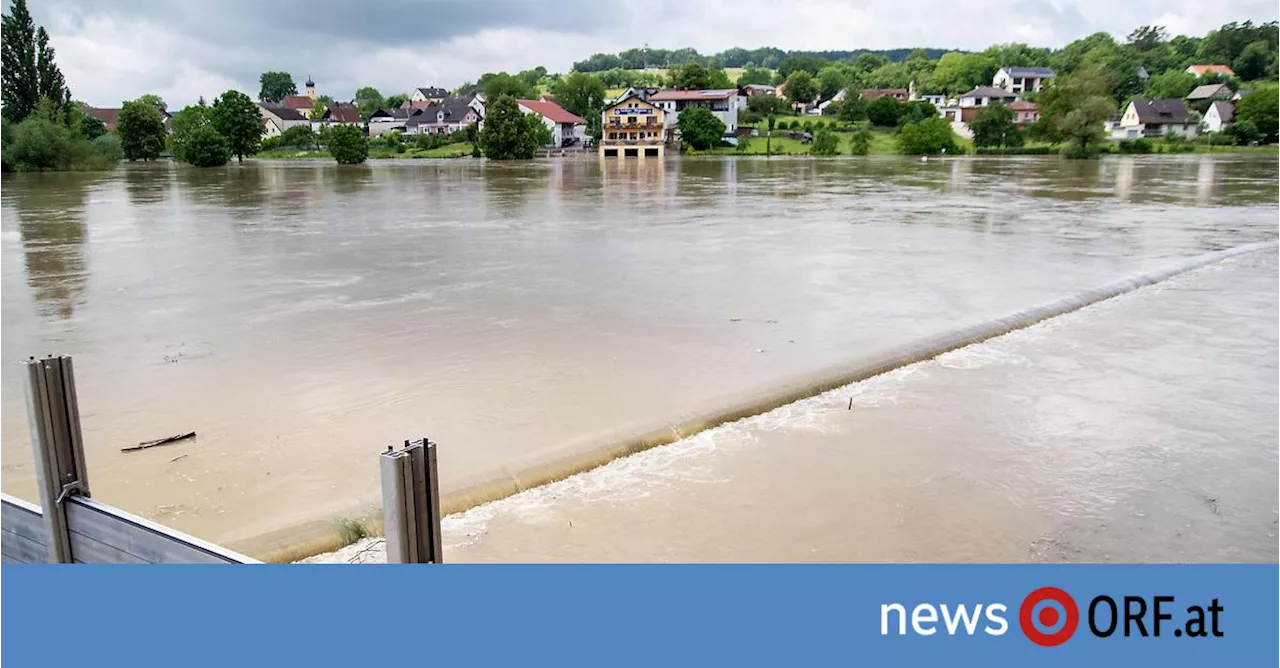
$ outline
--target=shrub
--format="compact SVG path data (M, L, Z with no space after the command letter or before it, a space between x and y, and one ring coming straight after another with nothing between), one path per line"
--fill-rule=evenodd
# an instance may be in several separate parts
M1223 129L1223 134L1229 137L1236 145L1247 146L1259 141L1262 137L1256 125L1250 121L1239 121L1226 125Z
M316 146L317 142L316 134L312 131L309 125L298 125L286 129L279 137L279 144L280 146L310 149Z
M1154 147L1151 141L1144 138L1138 138L1130 140L1121 140L1117 145L1117 149L1120 153L1129 154L1148 154L1153 152Z
M898 125L898 120L904 110L903 105L891 97L883 96L873 100L866 105L866 116L875 125L887 127Z
M92 141L93 149L109 162L115 163L123 159L123 151L119 137L113 133L107 133L99 136Z
M914 123L910 123L902 127L897 136L898 145L901 152L910 155L933 155L943 153L958 153L954 133L949 122L945 119L940 117L933 117Z
M16 171L42 171L70 169L70 152L71 138L68 129L51 121L33 116L16 125L5 155Z
M695 108L686 110L680 114L677 125L684 142L694 149L702 151L719 145L725 132L725 124L707 109Z
M280 147L280 141L278 136L263 138L260 144L260 151L267 151L274 150Z
M850 140L851 150L851 154L857 156L864 156L869 154L872 135L869 121L859 121L854 124L853 133Z
M810 152L814 155L829 156L838 154L839 144L839 139L833 130L826 128L822 128L816 133Z
M354 126L343 125L334 128L329 132L328 143L328 150L339 164L359 164L365 162L368 156L368 143L360 129Z
M750 149L751 142L750 137L746 135L738 136L738 143L736 147L736 151L742 153L747 153Z
M1087 143L1075 138L1065 142L1060 150L1060 155L1067 158L1076 159L1090 158L1095 156L1102 150L1099 144L1091 142Z
M190 132L184 143L184 153L185 161L197 167L210 167L226 165L231 157L231 148L226 139L211 126L205 126L194 129Z

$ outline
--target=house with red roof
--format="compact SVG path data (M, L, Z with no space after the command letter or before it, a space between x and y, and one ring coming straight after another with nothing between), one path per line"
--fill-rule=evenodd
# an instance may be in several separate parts
M558 148L582 144L586 137L586 123L585 119L569 112L554 102L544 99L537 100L517 100L518 105L522 112L539 116L542 120L552 131L552 145Z
M1038 105L1032 102L1022 99L1018 99L1008 104L1007 108L1013 112L1014 116L1013 121L1015 125L1022 126L1039 121Z
M1235 73L1229 66L1220 64L1199 64L1189 66L1185 71L1199 78L1211 74L1219 74L1230 77L1234 77Z

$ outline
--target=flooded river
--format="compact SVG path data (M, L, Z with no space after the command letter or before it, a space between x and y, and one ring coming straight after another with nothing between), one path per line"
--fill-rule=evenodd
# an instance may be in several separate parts
M35 498L18 360L54 352L74 355L94 497L211 540L236 544L268 532L368 510L378 501L377 453L393 442L426 434L440 443L443 492L535 464L616 435L670 424L764 387L861 355L1064 296L1188 256L1277 237L1277 160L1266 156L1165 156L1066 163L1056 159L689 160L598 164L592 160L506 165L474 161L378 163L364 168L261 163L219 170L134 165L110 174L11 175L3 182L3 488L8 493ZM996 354L966 351L932 371L884 380L903 384L894 410L841 410L839 426L777 430L726 460L690 461L685 476L705 472L714 502L677 485L662 494L626 483L637 499L618 514L587 496L587 524L614 526L580 546L556 531L529 531L511 517L510 541L486 530L461 558L480 560L555 559L908 560L1066 558L1274 560L1276 492L1276 266L1269 251L1228 263L1236 279L1204 270L1168 287L1076 314L1067 336L994 343ZM1168 536L1176 519L1142 520L1141 508L1181 504L1214 513L1224 551L1189 551ZM770 499L788 531L757 537L769 548L724 539ZM128 454L119 447L196 430L195 441ZM1079 538L1102 530L1132 536L1127 547ZM1210 395L1223 404L1231 430L1213 410L1187 408ZM644 516L635 540L615 540ZM1074 510L1057 515L1044 510L1060 500ZM1084 448L1092 463L1065 457Z

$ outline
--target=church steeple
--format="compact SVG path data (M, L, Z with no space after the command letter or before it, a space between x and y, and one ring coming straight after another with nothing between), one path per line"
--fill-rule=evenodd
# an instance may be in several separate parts
M316 96L315 83L309 75L305 83L307 96L313 100L316 100Z

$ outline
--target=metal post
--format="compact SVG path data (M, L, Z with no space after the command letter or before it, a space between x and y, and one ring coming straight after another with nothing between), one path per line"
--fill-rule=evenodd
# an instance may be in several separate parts
M29 421L44 520L48 537L48 558L51 563L71 563L72 559L65 503L69 496L90 496L84 456L72 362L70 356L50 357L40 360L27 360L27 400Z
M436 445L425 438L414 442L406 441L402 450L394 451L390 448L380 456L384 520L386 537L387 563L443 563Z

